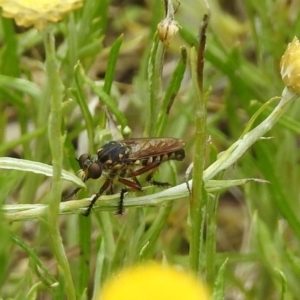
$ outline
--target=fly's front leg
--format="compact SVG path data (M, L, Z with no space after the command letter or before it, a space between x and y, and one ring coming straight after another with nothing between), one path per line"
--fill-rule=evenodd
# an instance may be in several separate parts
M85 216L89 216L93 207L95 203L98 199L112 184L111 180L109 179L107 179L102 186L99 191L92 199L86 211L83 215Z
M79 190L81 190L81 188L79 187L75 189L71 192L71 193L64 197L63 196L61 200L64 201L68 200L69 199L75 195L76 195Z

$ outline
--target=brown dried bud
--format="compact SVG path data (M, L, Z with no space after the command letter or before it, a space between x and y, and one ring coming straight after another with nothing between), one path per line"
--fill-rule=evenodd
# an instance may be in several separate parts
M300 43L297 37L294 37L294 38L292 42L288 44L287 48L281 59L280 66L280 72L284 83L289 89L295 93L300 94Z
M157 27L158 33L158 35L160 39L163 43L164 45L168 46L178 31L180 27L178 23L178 22L171 18L166 18L160 22Z

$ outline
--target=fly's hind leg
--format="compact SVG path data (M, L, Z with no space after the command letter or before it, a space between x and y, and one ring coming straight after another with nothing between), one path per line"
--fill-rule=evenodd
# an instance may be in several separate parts
M161 161L155 161L139 169L132 172L132 177L137 176L150 171L146 178L146 181L155 186L164 187L171 187L172 185L167 182L162 182L156 181L152 179L154 174L158 168L161 163Z
M142 187L136 177L133 176L132 179L135 181L128 180L124 178L119 178L119 182L120 182L129 187L130 188L124 188L122 189L120 194L120 198L117 211L116 210L116 214L122 214L124 211L124 199L125 193L131 190L136 191L141 191L142 189Z
M160 182L153 179L153 176L155 172L158 169L156 168L152 170L151 171L147 176L146 179L147 183L148 182L152 185L164 188L171 187L172 185L167 182Z
M120 193L120 197L117 210L115 213L117 215L122 215L125 210L124 207L124 201L125 193L129 192L127 188L123 188Z

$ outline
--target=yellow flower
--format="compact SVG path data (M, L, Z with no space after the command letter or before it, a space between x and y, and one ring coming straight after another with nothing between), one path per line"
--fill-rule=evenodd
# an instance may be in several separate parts
M293 42L289 43L287 48L284 54L281 59L280 66L280 70L282 78L284 83L289 89L295 93L300 94L300 43L297 37L294 37Z
M69 11L74 10L82 6L82 0L16 0L0 0L0 7L2 7L2 13L3 17L14 18L18 25L26 27L33 26L38 29L43 29L48 22L56 22L60 21L65 13Z
M171 267L165 267L155 263L149 263L147 264L138 266L124 270L118 275L111 279L104 287L103 293L99 296L98 300L142 300L183 300L208 300L209 298L206 288L201 283L192 276L186 273L177 270Z

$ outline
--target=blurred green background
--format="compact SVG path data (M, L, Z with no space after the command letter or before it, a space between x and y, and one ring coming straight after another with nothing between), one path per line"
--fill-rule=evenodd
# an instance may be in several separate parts
M175 184L184 182L184 173L193 159L195 124L195 95L192 87L189 58L190 48L198 45L199 29L207 8L201 0L183 0L174 15L181 28L165 51L162 61L156 62L163 67L161 85L158 89L149 83L149 67L156 26L164 17L164 6L161 0L129 1L98 1L86 0L83 7L67 15L63 21L53 25L59 76L64 86L61 131L65 136L63 151L63 169L76 173L79 168L76 159L81 153L94 153L109 137L109 130L105 129L105 115L102 103L89 86L77 80L74 68L79 60L86 75L101 86L112 82L110 93L113 107L117 108L131 137L154 136L170 136L183 139L186 143L186 157L183 162L165 163L154 178ZM224 286L225 299L300 299L300 271L299 162L300 104L296 101L288 112L267 135L270 139L261 139L233 166L223 174L223 179L258 178L269 180L270 184L251 183L225 191L219 195L216 235L216 258L212 267L216 275L224 261L228 259L221 281ZM239 138L251 117L266 101L281 94L284 86L280 76L279 63L288 43L300 33L300 3L295 0L261 1L215 1L209 1L211 18L208 26L204 70L204 90L212 88L207 105L207 134L211 139L213 147L207 150L207 165L211 164L210 154L222 152ZM188 221L189 199L187 197L166 206L127 209L123 216L116 216L109 212L94 212L88 220L79 214L62 215L58 219L61 236L78 298L83 297L87 291L87 300L107 277L123 267L148 259L162 260L189 270L189 240ZM16 26L13 20L0 17L0 155L40 162L51 165L52 159L48 135L51 91L45 69L45 52L42 33L33 28L27 29ZM64 293L64 280L60 277L44 218L8 223L2 211L0 221L1 232L0 255L0 298L60 299ZM0 204L7 205L48 203L52 179L41 175L13 170L0 170ZM155 116L159 115L161 102L181 55L181 46L185 46L188 54L187 64L181 84L163 128L149 128L149 90L156 99ZM101 185L101 180L87 183L88 189L79 194L80 199L95 193ZM267 107L254 123L259 124L271 111L273 107ZM79 100L84 98L91 111L85 116ZM203 256L201 278L206 279L206 264ZM208 280L212 290L223 290L213 284L215 280ZM65 194L75 187L64 182ZM51 288L54 278L61 284L58 288ZM94 133L92 138L86 134L86 127ZM109 80L107 74L114 75Z

